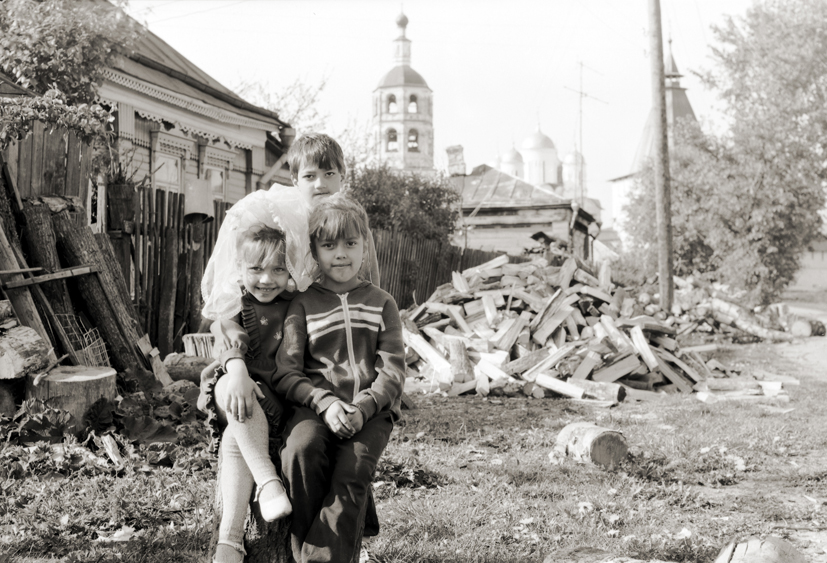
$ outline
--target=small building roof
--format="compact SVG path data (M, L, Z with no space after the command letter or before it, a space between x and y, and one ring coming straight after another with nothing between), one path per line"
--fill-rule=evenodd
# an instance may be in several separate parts
M19 85L10 77L0 71L0 96L7 97L32 96L35 94L27 89Z
M376 88L381 88L397 86L415 86L424 87L430 89L422 76L408 65L398 65L390 70L382 79Z
M516 207L561 203L567 200L555 194L551 190L539 186L535 186L524 181L487 166L481 166L474 169L471 175L465 176L455 176L450 178L461 197L463 208Z

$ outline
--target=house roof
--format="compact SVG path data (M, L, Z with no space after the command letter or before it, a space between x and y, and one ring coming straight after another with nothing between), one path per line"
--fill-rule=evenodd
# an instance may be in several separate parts
M551 190L533 185L495 169L486 166L475 168L471 175L450 177L462 200L462 208L519 207L560 203L567 200L554 194Z
M25 88L18 85L16 83L13 79L0 71L0 96L33 96L34 93Z
M246 101L201 69L148 29L144 29L141 37L137 42L133 53L116 63L113 70L127 75L136 79L197 100L224 111L235 113L245 118L260 122L262 128L274 130L290 126L280 119L277 113L255 105ZM106 78L122 83L126 82L123 77L117 78L111 72ZM144 93L163 99L163 94L149 91L144 87ZM126 83L127 88L137 86ZM226 121L214 115L219 121ZM98 0L108 4L105 0Z

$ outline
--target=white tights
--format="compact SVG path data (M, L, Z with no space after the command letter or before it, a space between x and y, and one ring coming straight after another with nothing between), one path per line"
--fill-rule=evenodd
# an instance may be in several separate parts
M222 436L220 452L222 468L219 486L221 490L223 510L219 530L219 542L235 547L238 551L243 551L244 525L254 483L261 487L271 481L280 479L269 454L269 428L265 414L258 402L254 403L253 416L241 423L227 416L222 407L226 385L220 384L227 379L222 377L216 384L215 396L220 418L225 419L227 425Z

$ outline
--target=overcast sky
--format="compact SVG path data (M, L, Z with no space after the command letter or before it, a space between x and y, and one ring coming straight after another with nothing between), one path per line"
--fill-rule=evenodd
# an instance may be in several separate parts
M312 85L328 77L320 108L330 115L330 133L341 131L352 119L369 121L372 91L392 65L392 43L399 33L394 21L402 8L409 19L407 36L412 42L412 67L422 75L434 92L435 159L438 166L446 165L445 146L463 144L468 170L519 144L539 124L556 145L561 158L577 146L579 134L579 112L580 60L585 65L582 72L583 89L590 97L583 101L582 126L589 195L600 198L607 210L612 208L608 179L628 173L651 105L647 0L409 0L403 3L385 0L130 0L128 12L210 75L230 88L253 79L278 91L299 77ZM661 0L664 35L673 39L672 49L695 113L707 127L715 127L721 118L714 93L706 92L692 72L710 68L710 45L715 43L711 25L722 23L726 15L743 15L752 0Z

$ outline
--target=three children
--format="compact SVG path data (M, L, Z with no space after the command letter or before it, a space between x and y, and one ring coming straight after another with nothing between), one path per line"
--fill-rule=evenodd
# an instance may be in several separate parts
M204 278L205 316L216 319L211 329L216 338L217 369L202 374L202 397L199 401L213 426L223 427L221 490L224 504L216 561L240 561L243 557L243 527L253 482L259 486L260 511L267 520L293 513L291 541L295 561L351 561L360 542L372 474L398 417L404 375L404 354L398 310L391 296L378 288L378 263L365 212L358 204L339 193L346 170L340 145L326 135L310 134L296 140L288 157L297 192L278 187L266 192L255 192L234 205L223 225ZM281 399L294 407L286 429L281 468L292 503L286 496L268 454L268 439L278 435L284 412ZM286 289L304 291L312 278L318 281L288 303L281 293ZM234 262L239 272L225 271Z

